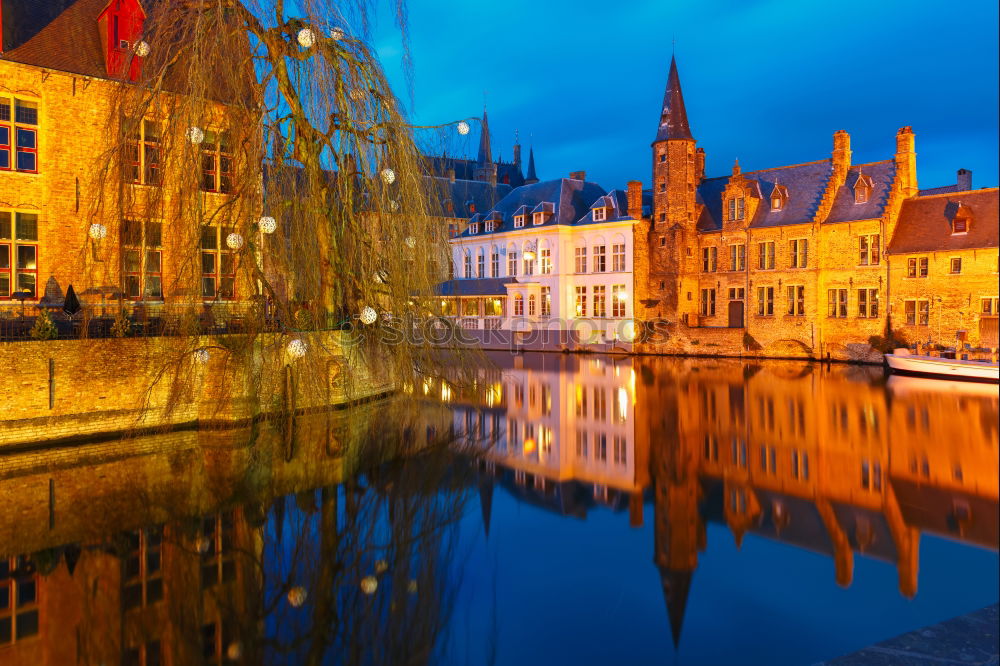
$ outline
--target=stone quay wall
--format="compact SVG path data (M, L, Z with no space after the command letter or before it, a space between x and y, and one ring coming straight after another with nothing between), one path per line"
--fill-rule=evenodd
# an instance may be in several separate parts
M11 447L29 447L40 443L91 438L117 432L128 433L145 430L245 423L255 418L284 412L317 410L371 398L394 389L391 382L370 372L349 351L342 332L298 333L307 346L306 356L296 360L287 352L288 335L268 334L251 339L241 335L206 336L197 338L171 337L8 342L0 344L0 372L5 379L0 384L0 450ZM208 359L203 361L199 350L208 350Z

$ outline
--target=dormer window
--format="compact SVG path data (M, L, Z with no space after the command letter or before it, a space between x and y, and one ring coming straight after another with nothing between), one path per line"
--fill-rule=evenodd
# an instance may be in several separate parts
M545 219L545 214L541 212L534 212L533 215L533 225L540 225L544 223Z
M602 207L598 207L593 209L593 219L595 222L604 221L607 219L607 209Z
M957 215L953 221L953 227L952 234L964 234L968 232L969 224L969 219L967 216Z
M525 221L525 215L514 215L514 228L520 228L524 227Z
M729 220L740 220L744 219L745 213L745 198L741 196L728 199L728 204Z
M478 222L474 222L469 225L469 233L472 234L478 234L479 232L479 224Z
M859 173L854 183L854 189L855 203L860 204L867 203L870 199L874 184L871 178L863 173Z
M494 231L495 225L495 221L491 219L486 221L485 226L485 230L486 232L490 232Z
M771 195L771 211L779 211L783 209L784 204L788 197L788 193L786 188L780 185L776 185Z

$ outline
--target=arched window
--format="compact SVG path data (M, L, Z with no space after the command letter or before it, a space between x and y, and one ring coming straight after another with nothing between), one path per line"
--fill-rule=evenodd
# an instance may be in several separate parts
M516 244L512 243L508 245L507 252L507 261L508 265L507 270L507 275L510 277L515 277L518 273L518 248Z
M464 269L463 278L470 278L473 276L472 267L472 256L469 250L467 248L464 253Z
M500 277L500 269L499 248L494 244L491 249L491 253L490 257L491 263L491 277Z
M477 277L481 278L485 278L485 250L481 247L478 252L477 259Z
M523 296L519 293L514 295L514 316L524 316L524 303Z

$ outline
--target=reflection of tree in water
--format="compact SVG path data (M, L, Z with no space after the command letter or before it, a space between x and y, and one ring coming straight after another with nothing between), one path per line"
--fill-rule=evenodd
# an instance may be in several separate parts
M456 446L407 400L370 406L366 427L358 431L358 414L342 419L326 414L300 419L291 461L286 461L283 429L269 424L232 433L193 433L199 446L169 455L168 468L185 470L175 476L124 479L113 497L94 498L102 514L83 530L85 541L43 550L17 560L24 564L11 575L34 581L57 603L42 607L42 644L52 650L61 633L77 630L76 662L137 664L262 663L424 664L439 650L452 606L456 526L475 487L465 465L456 463ZM45 663L62 663L56 647ZM59 604L74 610L61 613L51 608ZM86 518L94 508L71 512Z

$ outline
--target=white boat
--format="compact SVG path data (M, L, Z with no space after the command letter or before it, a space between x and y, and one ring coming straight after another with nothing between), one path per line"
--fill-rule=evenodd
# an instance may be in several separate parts
M957 379L983 382L1000 383L1000 364L988 361L962 360L918 355L912 354L908 349L900 348L894 350L893 354L886 354L885 359L892 373L895 373L949 379Z

